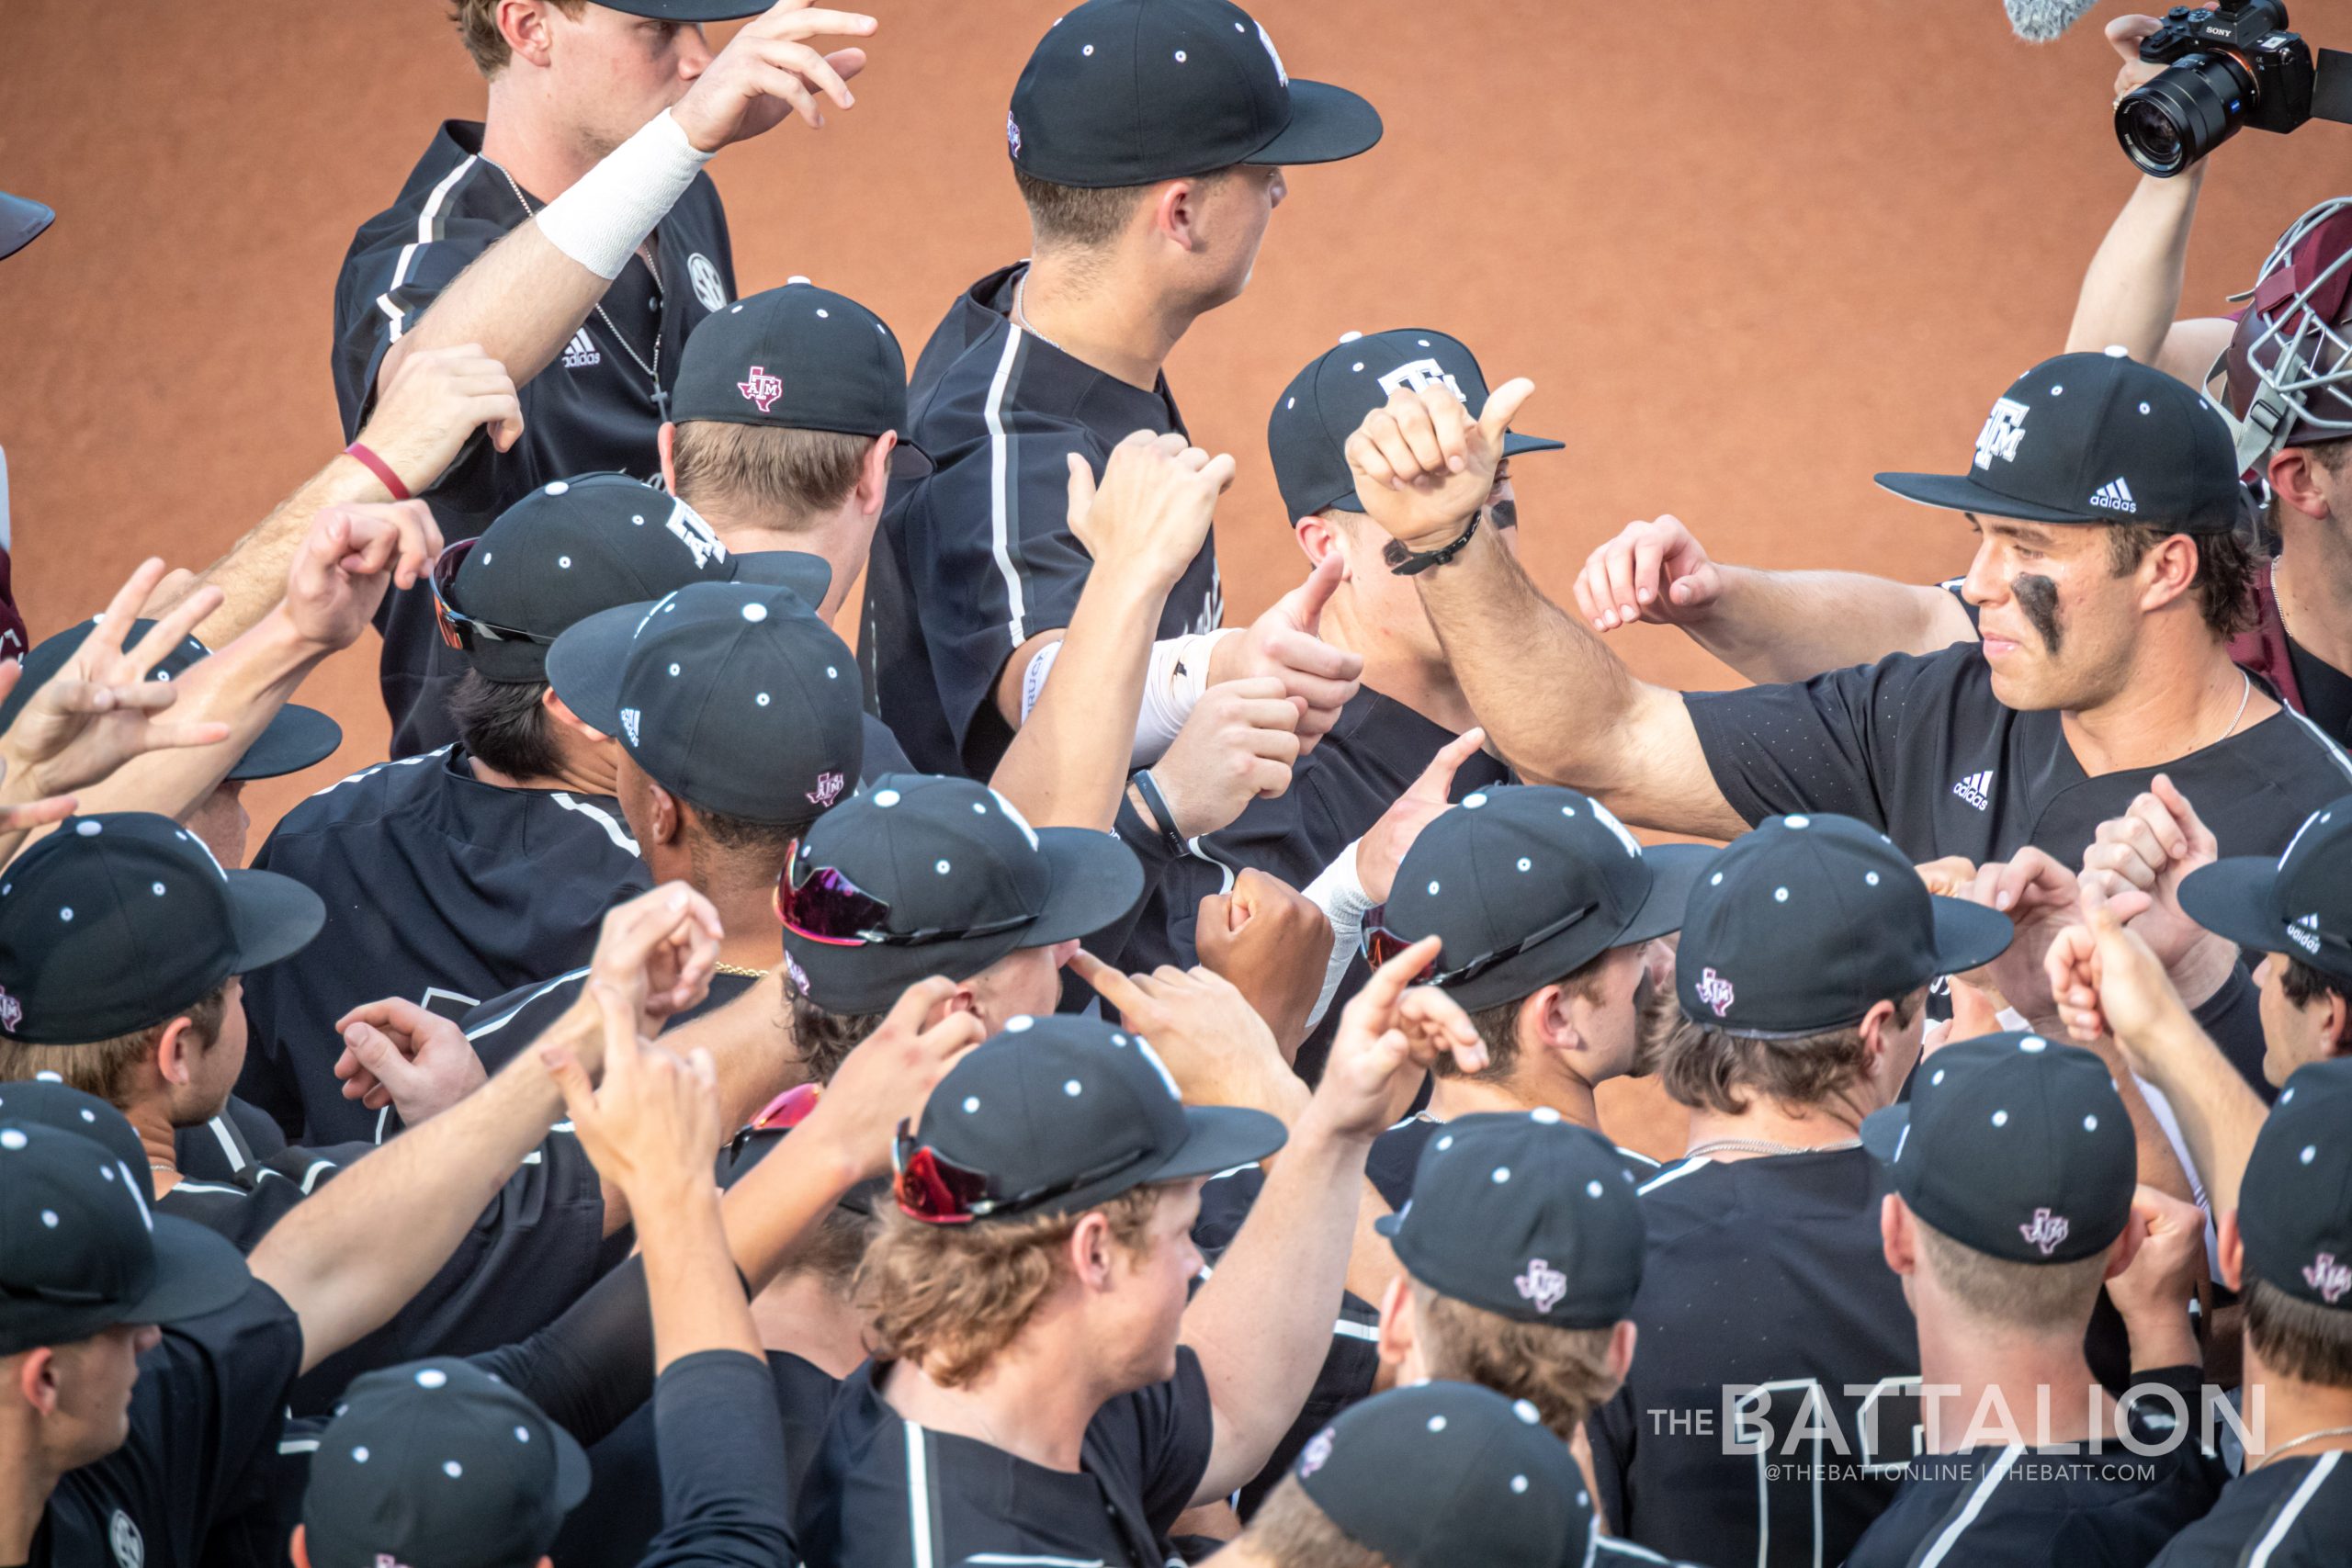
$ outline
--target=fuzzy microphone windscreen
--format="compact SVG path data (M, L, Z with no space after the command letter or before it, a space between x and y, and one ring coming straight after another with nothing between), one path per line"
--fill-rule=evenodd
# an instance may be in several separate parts
M2039 43L2054 40L2090 9L2090 0L2003 0L2016 35L2026 41Z

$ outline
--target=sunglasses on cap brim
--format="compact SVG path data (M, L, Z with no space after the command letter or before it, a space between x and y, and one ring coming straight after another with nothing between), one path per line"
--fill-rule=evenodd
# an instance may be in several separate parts
M1464 983L1558 935L1597 911L1599 902L1589 902L1517 942L1450 967L1441 967L1445 958L1442 949L1408 983L1442 987ZM1360 934L1360 946L1368 963L1376 969L1396 957L1422 938L1404 936L1389 928L1385 921L1386 907L1385 902L1366 911Z
M795 840L777 885L775 906L784 928L807 941L832 946L916 945L1004 934L1032 925L1035 918L1027 915L962 928L930 928L906 932L892 931L888 927L889 903L862 889L839 869L818 864L803 854L803 842Z
M893 1145L894 1196L903 1213L931 1224L963 1224L1001 1213L1015 1213L1064 1196L1129 1169L1148 1156L1149 1149L1131 1150L1106 1163L1066 1179L998 1199L988 1196L988 1176L953 1163L933 1147L917 1143L909 1121L900 1121Z
M469 653L481 643L526 643L542 646L552 645L555 637L496 625L464 614L453 605L450 595L460 566L481 538L463 539L447 547L436 559L430 577L435 623L444 642L452 649Z

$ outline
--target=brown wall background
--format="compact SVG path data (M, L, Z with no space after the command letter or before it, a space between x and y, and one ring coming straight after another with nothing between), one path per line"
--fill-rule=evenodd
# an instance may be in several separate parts
M1248 295L1196 327L1170 369L1197 440L1239 457L1243 477L1218 518L1217 542L1235 613L1254 615L1300 570L1262 450L1264 413L1288 376L1347 329L1439 325L1474 345L1493 380L1525 373L1540 387L1521 424L1570 444L1519 468L1525 547L1540 579L1560 592L1592 546L1630 518L1676 511L1725 559L1942 578L1965 565L1965 525L1876 492L1871 472L1962 461L1990 400L2016 372L2062 344L2083 265L2136 177L2108 130L2112 60L2092 20L2043 49L2016 42L1994 0L1861 0L1801 8L1692 0L1628 9L1539 0L1257 0L1291 70L1363 90L1387 118L1385 142L1352 164L1296 171ZM435 0L6 0L0 6L0 185L58 208L53 231L0 268L0 436L12 473L17 591L37 637L90 612L143 555L201 566L334 450L338 439L327 361L333 276L356 225L389 200L441 118L479 115L482 91ZM914 349L958 288L1025 248L1001 137L1010 85L1057 0L875 0L881 27L855 109L818 136L789 126L717 160L746 292L802 273L872 304ZM2191 308L2219 310L2296 212L2352 182L2348 132L2318 123L2288 139L2246 132L2219 156L2188 279ZM258 837L291 801L382 755L373 637L333 662L303 694L345 724L344 750L311 773L251 791ZM1700 686L1729 678L1676 633L1641 628L1618 642L1645 675Z

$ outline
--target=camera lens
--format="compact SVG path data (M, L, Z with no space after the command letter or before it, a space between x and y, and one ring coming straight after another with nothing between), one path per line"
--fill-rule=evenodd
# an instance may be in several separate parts
M2254 100L2256 83L2250 72L2228 53L2212 52L2189 54L2126 96L2115 107L2115 126L2120 143L2135 163L2147 173L2161 177L2174 175L2211 152L2237 131Z

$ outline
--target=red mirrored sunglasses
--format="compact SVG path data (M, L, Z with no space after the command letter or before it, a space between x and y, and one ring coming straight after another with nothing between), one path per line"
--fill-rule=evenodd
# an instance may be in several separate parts
M477 537L458 541L447 547L436 560L430 577L436 627L447 646L470 653L480 642L523 642L545 646L552 644L554 637L503 626L465 615L452 604L451 593L460 565L481 540Z
M962 1224L1000 1213L1016 1213L1079 1190L1136 1165L1151 1154L1149 1148L1134 1150L1069 1178L995 1200L988 1197L988 1176L959 1166L915 1140L910 1122L901 1120L893 1144L894 1194L902 1211L913 1218L933 1224Z
M888 926L890 904L861 888L839 869L817 864L803 854L804 843L796 840L777 886L775 906L785 928L808 941L834 946L912 945L1001 934L1033 924L1034 917L1026 915L960 928L930 928L906 932L892 931Z

